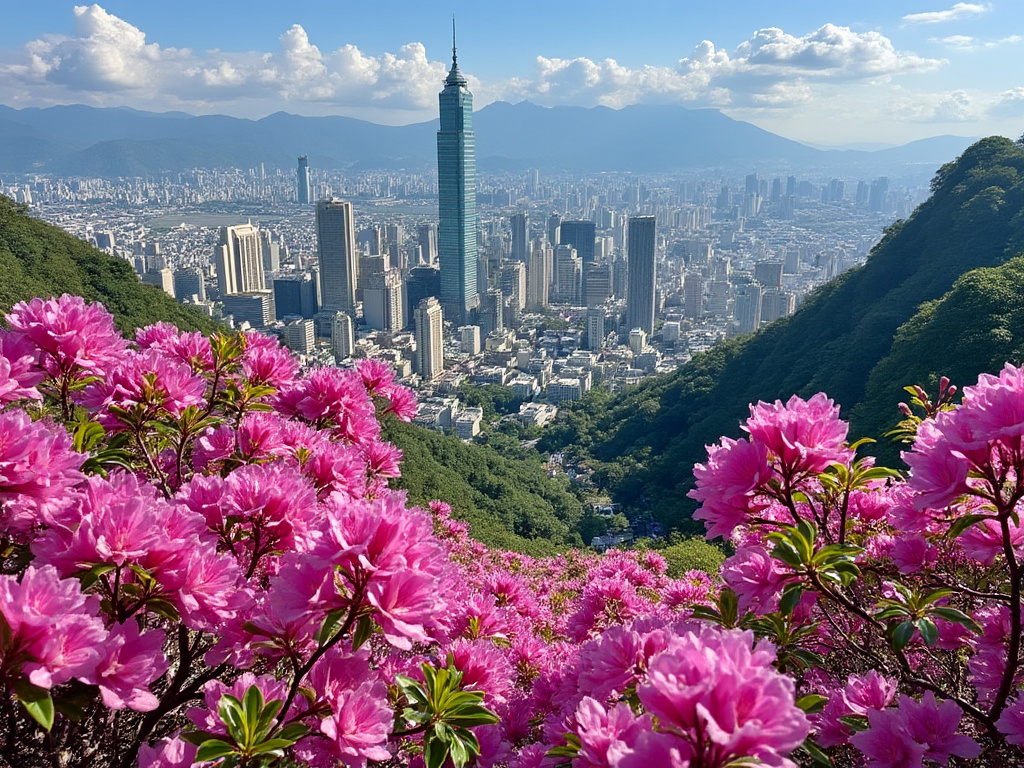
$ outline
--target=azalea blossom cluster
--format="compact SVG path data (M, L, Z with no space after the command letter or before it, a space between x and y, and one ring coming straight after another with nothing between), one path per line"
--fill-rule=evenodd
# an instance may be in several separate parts
M293 764L361 766L371 762L537 766L569 761L602 765L671 755L681 765L717 765L748 756L784 764L810 728L788 679L774 668L775 650L748 631L723 629L693 619L694 607L710 608L719 594L711 576L695 571L673 580L657 552L572 553L541 559L483 548L442 501L417 509L390 485L399 474L400 451L381 437L384 421L412 419L416 400L384 364L366 360L355 370L323 368L300 372L294 358L273 339L256 334L199 335L158 323L125 340L103 307L67 296L17 304L0 333L0 629L0 756L16 765L182 766L196 764ZM758 700L755 708L736 710L734 698Z
M743 440L724 439L708 449L708 461L695 467L697 518L704 521L710 537L726 537L736 548L720 571L726 586L715 609L697 613L723 625L750 628L757 636L772 641L813 722L810 750L861 756L871 766L945 765L953 756L998 765L1024 760L1024 703L1021 646L1021 501L1024 496L1024 371L1009 364L997 375L981 375L977 385L964 388L960 406L925 407L926 416L911 418L916 433L902 457L910 469L907 477L855 455L837 406L824 395L752 405ZM946 399L955 390L943 379L939 394Z

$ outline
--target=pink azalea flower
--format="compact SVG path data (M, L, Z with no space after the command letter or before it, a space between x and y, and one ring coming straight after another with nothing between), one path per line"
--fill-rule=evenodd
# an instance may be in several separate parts
M383 361L371 358L367 358L359 363L357 368L363 384L370 396L381 394L391 386L394 378L393 368Z
M46 373L40 365L40 351L25 335L0 329L0 405L22 399L40 400L42 396L36 388L46 377Z
M249 383L257 385L268 385L278 390L287 389L294 384L298 371L298 364L290 351L280 346L276 339L254 332L246 334L246 347L241 358L242 375Z
M13 307L7 319L12 330L24 334L43 354L41 362L46 371L55 379L65 375L77 377L81 375L102 376L119 361L128 344L114 326L112 315L100 304L87 304L82 298L65 294L58 299L34 299L29 302L20 302Z
M163 739L152 746L144 744L140 746L138 758L138 768L189 768L193 765L196 752L198 747L182 740L178 736L170 739Z
M817 718L818 734L816 738L819 745L826 748L846 743L852 733L851 729L842 722L841 718L848 715L867 715L869 711L885 709L896 696L897 686L896 681L887 678L873 670L863 675L850 675L844 689L830 696L825 708Z
M180 332L175 326L162 322L138 329L136 333L136 342L140 350L155 349L191 367L194 372L212 371L214 366L211 345L209 339L199 332Z
M777 610L779 597L786 580L786 574L779 564L762 546L743 547L722 564L721 575L726 584L737 593L740 615L751 609L760 614Z
M1024 748L1024 696L1018 694L1003 711L996 723L996 727L1006 738L1006 742Z
M392 384L384 393L388 403L383 412L392 413L403 422L411 422L417 413L417 402L415 392L407 387Z
M0 650L0 669L5 676L16 677L24 673L33 685L48 689L76 677L87 679L95 673L107 633L97 615L98 598L85 598L76 579L61 579L53 566L28 566L19 583L13 576L0 576L0 613L11 633L11 641Z
M485 701L488 706L505 703L512 688L513 669L506 652L500 649L488 640L458 640L447 647L446 654L450 656L456 668L463 673L462 687L485 692Z
M576 732L579 737L581 745L578 756L573 762L574 768L604 768L618 764L622 757L632 749L641 733L650 728L649 717L635 718L628 704L620 704L606 710L599 701L586 696L576 708L575 717L578 728Z
M927 747L908 737L905 711L894 708L881 710L871 710L868 714L869 729L853 734L849 739L868 759L867 765L871 768L921 768Z
M779 400L772 404L761 402L750 408L751 414L744 427L753 441L763 444L781 463L782 475L792 477L804 473L818 473L824 470L833 462L848 463L853 453L844 444L849 425L838 418L839 408L822 392L806 401L794 395L784 406Z
M794 685L791 679L780 674L773 668L774 653L771 646L763 643L752 649L752 632L703 627L698 631L685 633L670 641L668 648L651 659L647 679L638 688L638 696L648 712L658 718L663 728L688 736L686 740L664 733L657 739L679 750L684 757L684 745L689 744L696 750L693 759L706 766L721 766L740 757L754 757L773 765L792 765L785 757L803 742L810 729L806 716L795 704Z
M768 463L767 449L761 443L744 440L738 441L723 437L719 445L708 446L708 461L704 464L698 464L693 468L697 486L687 495L702 504L694 515L695 519L704 520L709 538L731 536L736 527L747 522L749 515L764 506L754 501L757 490L771 479L772 473Z
M952 701L937 702L931 690L918 702L908 696L901 696L898 708L868 711L869 730L852 735L850 740L868 759L869 766L881 768L902 768L909 765L920 766L924 758L946 766L951 756L971 759L980 755L980 747L972 738L955 733L962 717L961 709Z
M34 422L22 410L0 411L0 529L27 530L34 523L41 522L63 505L70 490L85 477L79 470L86 457L74 451L72 438L64 428L46 420Z
M104 705L112 709L132 709L138 711L150 711L158 707L159 701L149 690L148 686L167 670L168 662L162 652L165 635L163 631L155 629L140 634L137 622L130 618L126 623L113 625L105 645L103 655L97 666L95 676L86 681L99 686Z

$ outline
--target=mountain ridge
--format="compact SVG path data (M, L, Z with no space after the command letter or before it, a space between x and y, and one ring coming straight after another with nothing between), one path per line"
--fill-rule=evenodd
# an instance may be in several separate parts
M57 107L16 109L0 105L0 145L18 139L17 152L0 150L0 172L104 176L161 174L198 168L267 166L292 171L297 155L307 155L313 168L431 168L435 161L437 120L392 127L341 116L304 117L280 111L256 120L218 115L191 116L180 112L155 113L129 109L66 105ZM478 160L483 167L533 168L573 171L664 171L700 168L774 165L778 167L858 167L897 168L903 164L938 163L949 155L950 142L959 140L961 151L970 140L959 137L938 137L874 152L858 150L823 150L773 134L750 123L735 120L714 109L689 109L672 105L632 105L618 110L607 107L544 107L528 102L495 102L474 113Z

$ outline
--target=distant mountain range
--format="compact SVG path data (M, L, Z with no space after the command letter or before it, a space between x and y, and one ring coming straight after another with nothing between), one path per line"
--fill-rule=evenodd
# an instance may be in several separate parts
M303 117L280 112L256 121L222 116L193 116L179 112L157 113L121 108L98 108L74 105L20 110L0 105L0 173L51 173L64 176L146 176L195 168L240 167L293 168L298 154L308 155L311 168L428 169L435 163L437 121L401 126L384 126L345 117ZM665 106L634 105L623 109L566 107L545 108L526 102L513 105L498 101L474 113L478 165L481 169L518 171L530 168L587 172L614 171L656 172L700 168L741 169L859 171L866 173L898 173L909 166L929 176L943 162L959 154L973 141L969 137L943 136L876 151L817 149L779 136L713 110Z

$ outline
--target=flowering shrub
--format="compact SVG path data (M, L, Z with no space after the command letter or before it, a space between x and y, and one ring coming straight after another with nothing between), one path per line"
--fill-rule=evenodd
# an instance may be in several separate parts
M14 766L362 766L368 763L531 767L796 765L810 762L899 766L982 758L994 766L1020 763L1024 734L1020 633L1021 530L1018 507L1024 494L1024 374L1013 367L966 390L960 408L944 400L900 426L913 439L908 480L857 455L835 405L824 396L753 406L746 440L723 439L696 470L700 520L735 546L718 580L696 571L670 579L664 558L653 552L566 553L546 560L488 549L472 539L444 502L414 509L388 482L398 476L401 451L381 440L381 420L414 416L416 399L378 362L300 372L289 352L257 333L201 337L159 323L124 341L103 308L69 296L15 306L0 337L0 760Z

